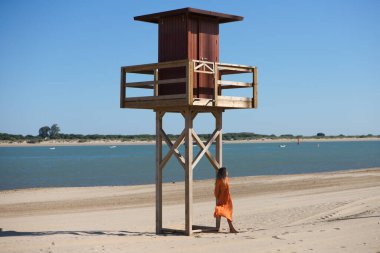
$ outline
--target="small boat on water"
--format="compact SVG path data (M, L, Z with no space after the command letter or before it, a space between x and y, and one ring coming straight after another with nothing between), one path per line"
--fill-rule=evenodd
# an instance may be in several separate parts
M110 146L111 149L118 147L116 146Z
M278 146L281 148L285 148L287 146L284 144Z
M55 147L51 147L48 149L52 150L55 150Z

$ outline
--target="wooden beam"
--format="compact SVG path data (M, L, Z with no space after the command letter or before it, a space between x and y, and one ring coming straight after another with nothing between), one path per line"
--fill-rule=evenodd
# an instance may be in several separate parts
M199 73L210 74L214 74L214 72L208 71L198 70L194 70L195 73Z
M160 110L164 110L168 112L180 112L185 109L189 108L186 98L182 96L178 97L175 95L166 95L169 96L173 96L173 98L168 97L160 99L161 96L155 97L159 99L155 99L152 97L148 97L126 98L123 108L147 109ZM234 97L218 96L218 105L217 107L213 105L213 99L200 99L194 100L192 108L200 112L207 112L219 110L230 109L247 109L252 108L252 98Z
M207 158L210 162L211 164L216 170L220 168L219 164L214 158L210 151L208 150L217 137L219 133L219 132L216 128L215 130L212 134L210 139L208 140L206 145L204 145L202 141L194 130L192 133L195 140L203 151L199 152L197 156L194 160L193 164L193 169L194 169L196 164L197 164L204 154L205 154Z
M124 108L134 108L138 109L140 108L144 109L163 110L169 111L178 112L184 108L188 108L187 102L186 100L181 98L176 99L172 99L150 100L135 100L127 98L124 104Z
M126 89L125 85L126 81L126 74L123 68L121 68L121 72L120 85L120 108L124 108L124 103L126 96L126 92L125 88Z
M162 138L160 134L160 130L162 127L162 121L164 113L160 111L156 111L156 233L158 234L162 233L162 169L160 166L162 159Z
M252 69L248 68L239 68L235 67L221 66L219 64L218 69L223 73L221 74L226 74L223 72L227 70L230 71L237 72L237 73L241 72L246 73L251 73L252 71ZM230 74L232 74L231 72Z
M154 85L153 83L154 87L153 85L154 89L154 96L158 96L159 92L158 91L158 69L156 69L158 68L154 69Z
M239 97L229 96L219 96L218 99L218 106L224 108L252 108L252 98Z
M226 63L218 63L219 66L234 67L242 68L251 69L255 68L255 66L245 65L234 64Z
M219 83L219 72L218 67L215 67L214 70L214 74L213 78L214 82L214 92L213 96L214 102L214 106L218 106L218 99ZM217 64L216 66L218 66Z
M170 158L172 154L175 154L176 157L183 168L185 169L185 160L183 156L180 153L178 149L178 148L182 143L185 137L186 132L184 129L183 131L179 137L177 139L174 144L171 141L166 134L162 128L160 130L160 134L163 138L164 142L165 141L169 148L169 150L167 154L163 160L160 166L163 169L165 165Z
M153 88L154 81L145 81L141 82L130 82L125 84L126 87L133 88L138 88L153 89L154 87Z
M214 167L215 170L218 170L220 167L219 163L216 161L210 151L206 151L206 153L205 154L208 159L213 167ZM213 142L215 141L214 139Z
M141 88L146 88L153 89L155 84L159 84L158 85L162 84L166 84L177 83L186 82L186 78L177 78L175 79L168 79L153 81L132 82L126 83L126 87Z
M192 167L193 155L193 146L192 131L193 127L192 112L191 110L187 110L185 114L186 115L185 120L185 129L186 133L185 136L186 141L185 142L185 148L186 152L185 157L186 157L185 176L185 229L186 235L190 235L193 233L192 228L193 203L193 171Z
M194 67L191 61L189 61L187 62L186 71L186 77L185 79L187 80L186 83L187 99L188 105L192 105L193 103L193 76Z
M192 114L192 121L194 121L194 120L198 114L198 112L197 111L193 111Z
M194 138L202 150L200 151L196 157L193 162L193 170L197 164L205 153L213 166L219 168L219 164L214 158L209 150L209 149L212 144L216 139L219 133L220 132L216 129L211 136L205 146L199 137L194 130L192 130L192 134Z
M212 112L215 118L215 127L219 132L219 134L216 140L216 160L218 163L220 168L221 167L223 166L222 151L222 111L217 111L219 112Z
M222 87L220 88L224 90L227 89L237 89L248 88L252 88L252 85L248 86L244 86L228 85L219 86Z
M239 88L250 88L254 85L252 83L242 82L228 81L224 80L220 80L219 79L218 84L220 84L222 89Z
M215 118L215 128L219 130L219 134L217 139L216 140L216 160L219 164L219 168L221 168L223 165L222 152L222 116L223 112L221 111L215 111L217 112L212 112ZM216 219L216 229L219 230L220 226L220 219ZM214 167L215 171L216 175L218 171L219 170Z
M254 108L258 108L258 74L257 67L255 67L253 73L253 98L252 105L253 103L252 107Z
M167 95L155 96L151 96L135 97L127 98L126 101L145 101L154 100L158 101L161 100L178 99L182 99L186 98L186 94L175 94L173 95Z

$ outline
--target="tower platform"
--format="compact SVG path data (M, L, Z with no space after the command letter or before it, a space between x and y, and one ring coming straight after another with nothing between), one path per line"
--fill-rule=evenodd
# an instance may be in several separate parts
M212 111L212 108L219 109L246 109L257 108L258 104L258 96L257 67L253 66L240 65L198 60L192 60L186 59L181 60L162 62L142 65L126 66L121 67L120 98L120 107L124 108L147 109L173 111L179 111L190 107L199 110ZM252 73L252 79L250 82L230 81L222 80L222 76L234 74L242 74L245 73ZM127 90L131 88L144 89L152 89L152 96L129 97ZM206 95L199 92L199 87L196 87L196 83L199 82L199 78L208 78L211 82L211 87ZM247 88L252 91L244 92L248 95L244 97L232 96L223 96L223 91L227 89L240 89ZM131 82L127 82L128 78L128 74L139 74L152 75L153 80L149 81ZM159 78L160 71L177 70L177 76L184 76L180 78L163 79ZM159 90L167 89L171 87L175 94L161 95Z

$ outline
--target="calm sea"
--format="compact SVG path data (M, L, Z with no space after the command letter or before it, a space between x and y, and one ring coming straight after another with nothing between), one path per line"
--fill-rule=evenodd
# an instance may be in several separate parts
M46 147L0 147L0 190L37 187L103 186L147 184L154 183L155 175L155 145L134 145L132 146L119 146L112 148L108 146L58 146L53 149ZM286 143L286 148L280 148L278 143L242 144L224 144L223 150L224 165L228 168L230 177L244 176L288 174L321 172L376 167L380 167L380 141L364 141L362 142L328 142L314 143ZM184 171L173 156L164 171L164 182L184 181ZM205 179L214 178L214 171L205 156L195 169L194 174L194 179ZM211 147L212 153L215 147Z

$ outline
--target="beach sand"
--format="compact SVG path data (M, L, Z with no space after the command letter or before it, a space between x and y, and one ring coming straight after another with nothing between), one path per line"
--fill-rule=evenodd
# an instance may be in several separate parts
M174 235L155 235L155 228L154 185L110 187L52 188L0 191L0 252L136 252L324 252L353 252L380 252L380 168L313 174L274 176L262 176L231 178L231 190L234 203L234 225L241 233L229 235L227 222L223 219L221 232L195 234L191 237ZM164 184L164 227L184 229L184 183ZM194 224L212 226L215 222L213 216L214 203L212 179L194 182Z

